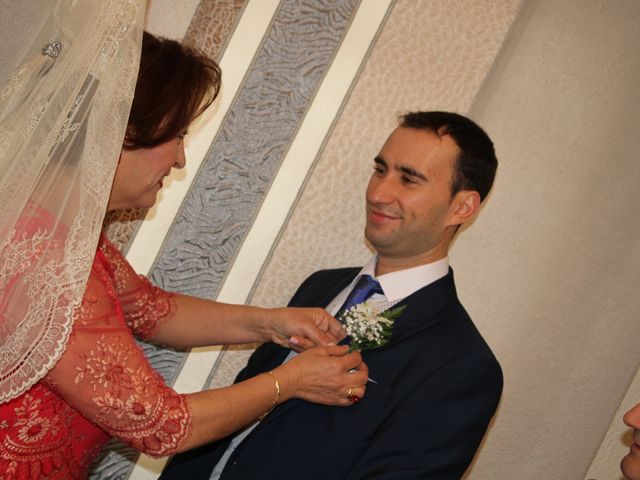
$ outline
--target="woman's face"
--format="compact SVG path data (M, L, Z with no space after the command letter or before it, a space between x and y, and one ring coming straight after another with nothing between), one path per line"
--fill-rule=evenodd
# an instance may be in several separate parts
M627 479L632 480L640 480L640 404L638 404L624 415L624 423L633 428L633 442L631 446L630 453L624 457L621 463L621 469Z
M176 138L154 147L131 150L122 149L116 172L108 205L108 211L135 208L149 208L155 204L157 194L163 185L163 179L170 173L172 168L183 168L185 164L183 134Z

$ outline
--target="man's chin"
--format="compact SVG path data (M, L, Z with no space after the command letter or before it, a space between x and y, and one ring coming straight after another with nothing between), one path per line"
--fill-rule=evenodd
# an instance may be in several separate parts
M389 246L393 244L393 239L388 235L381 232L377 229L367 226L365 229L365 238L374 249L379 252L386 250Z

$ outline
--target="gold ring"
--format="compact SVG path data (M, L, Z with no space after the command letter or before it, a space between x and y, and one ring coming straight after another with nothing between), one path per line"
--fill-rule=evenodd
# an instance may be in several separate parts
M354 390L353 388L349 388L348 395L348 400L352 402L353 403L357 403L360 399L360 397L354 394L353 391Z

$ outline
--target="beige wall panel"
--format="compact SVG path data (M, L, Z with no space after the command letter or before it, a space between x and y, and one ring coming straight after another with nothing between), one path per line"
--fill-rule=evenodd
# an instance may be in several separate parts
M370 254L363 242L364 191L372 166L372 159L395 124L397 114L416 109L446 109L464 112L468 109L501 45L518 8L519 0L496 0L443 2L401 0L396 3L389 17L317 163L294 211L265 269L252 298L253 304L278 305L286 303L301 281L314 270L329 267L361 264Z
M635 50L640 41L640 3L635 0L598 1L528 0L516 21L509 40L470 112L493 135L501 162L493 195L476 224L461 236L453 250L453 264L459 267L458 283L462 298L502 363L505 373L505 388L500 411L471 478L572 480L583 478L640 361L640 312L637 291L640 280L640 197L638 193L640 138L640 57Z
M185 35L192 19L194 13L201 0L147 0L147 13L145 21L145 28L153 34L178 40L181 40Z

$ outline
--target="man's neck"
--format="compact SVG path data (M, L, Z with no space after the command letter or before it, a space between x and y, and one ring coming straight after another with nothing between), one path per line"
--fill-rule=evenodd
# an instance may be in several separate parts
M432 263L442 259L448 256L448 248L436 248L430 251L413 256L407 257L399 257L387 256L377 251L377 261L375 275L377 276Z
M415 267L432 263L447 257L446 251L445 254L431 257L418 259L396 258L386 258L378 255L375 274L377 276L398 271L404 270Z

